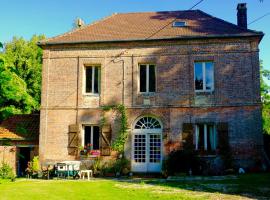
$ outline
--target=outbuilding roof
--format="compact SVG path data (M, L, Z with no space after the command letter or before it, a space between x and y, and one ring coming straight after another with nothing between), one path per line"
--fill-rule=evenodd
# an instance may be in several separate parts
M39 134L39 114L23 114L21 115L16 115L12 116L5 120L0 124L0 140L4 139L17 140L38 140Z

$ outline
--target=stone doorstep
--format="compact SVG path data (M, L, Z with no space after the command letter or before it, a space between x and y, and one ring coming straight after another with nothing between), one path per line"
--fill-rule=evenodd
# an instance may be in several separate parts
M167 181L203 181L220 180L231 180L238 179L238 176L233 175L230 175L226 176L169 176L167 179Z

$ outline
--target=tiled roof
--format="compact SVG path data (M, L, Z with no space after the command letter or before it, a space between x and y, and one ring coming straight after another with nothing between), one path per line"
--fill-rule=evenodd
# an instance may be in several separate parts
M37 140L39 136L39 114L26 114L22 115L15 115L3 121L0 125L0 141L1 139L22 140Z
M67 33L40 42L41 45L48 44L82 43L97 42L122 41L139 40L164 39L178 38L215 37L251 36L256 35L262 36L264 33L241 28L236 25L212 16L199 10L190 10L188 11L179 11L157 12L128 13L120 14L113 14L113 15L91 24ZM187 26L183 27L173 27L172 25L175 20L179 21L183 21L187 23Z

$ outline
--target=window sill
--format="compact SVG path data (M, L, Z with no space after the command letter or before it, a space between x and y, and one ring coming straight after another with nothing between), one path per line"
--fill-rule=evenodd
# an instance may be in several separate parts
M204 151L196 150L199 156L202 157L208 158L212 158L217 156L217 152L215 151L209 151L211 152L207 151Z
M156 94L156 92L139 92L138 95L146 97L153 96L157 95Z
M83 93L83 96L90 97L100 97L100 94L90 93Z
M199 90L195 91L195 94L198 95L209 95L214 94L214 90L208 91L197 91Z

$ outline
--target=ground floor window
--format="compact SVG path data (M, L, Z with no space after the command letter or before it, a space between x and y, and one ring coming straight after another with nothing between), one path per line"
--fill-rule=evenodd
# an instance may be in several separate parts
M98 126L90 126L86 125L85 127L84 125L83 145L87 147L89 147L90 146L92 150L98 150L100 146L99 143L100 131Z
M217 142L216 126L215 125L207 124L196 124L195 141L195 149L201 151L214 151L216 150Z

